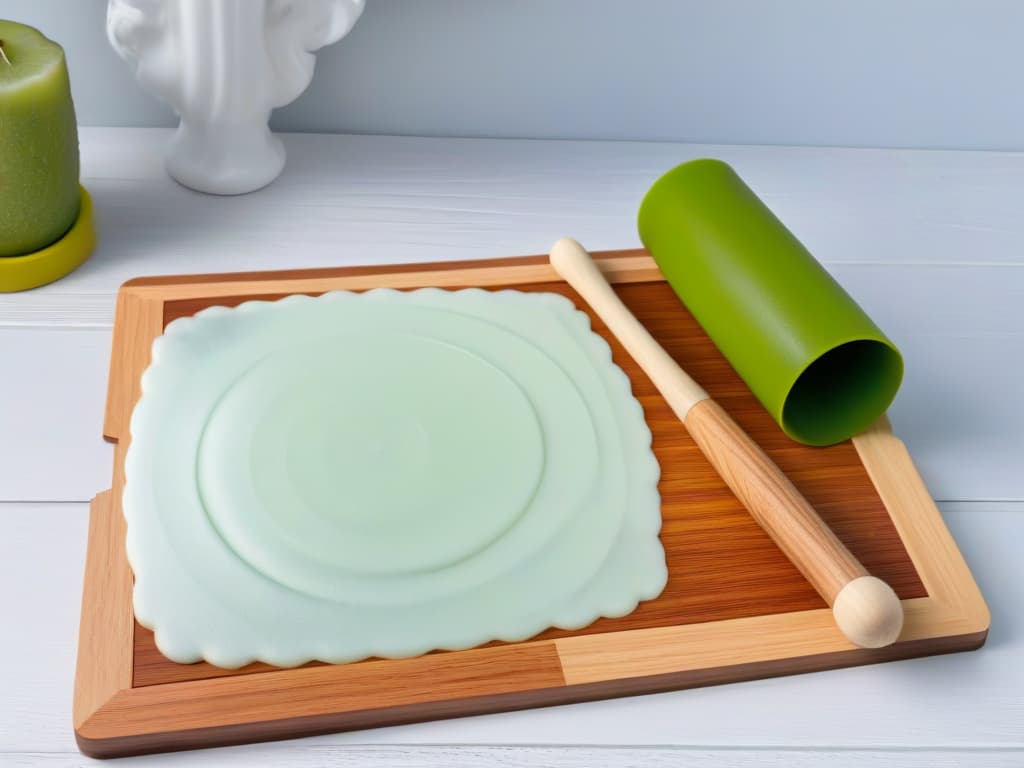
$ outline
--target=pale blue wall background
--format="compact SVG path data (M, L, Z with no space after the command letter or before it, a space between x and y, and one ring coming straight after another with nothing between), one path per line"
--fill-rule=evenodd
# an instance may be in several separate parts
M308 93L274 117L277 129L405 134L675 140L705 142L1024 149L1024 3L1020 0L857 0L369 0L366 12L350 37L321 54L316 78ZM174 119L168 111L138 91L127 70L107 46L104 33L105 0L0 0L0 15L35 24L67 48L81 123L96 125L165 125Z

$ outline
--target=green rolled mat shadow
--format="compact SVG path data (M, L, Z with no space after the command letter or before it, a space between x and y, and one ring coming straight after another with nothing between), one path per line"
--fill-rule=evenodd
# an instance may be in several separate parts
M867 429L890 405L902 380L903 365L900 353L880 329L728 165L718 160L704 159L683 163L660 178L645 196L638 215L639 236L680 298L784 432L797 441L818 446L838 443Z

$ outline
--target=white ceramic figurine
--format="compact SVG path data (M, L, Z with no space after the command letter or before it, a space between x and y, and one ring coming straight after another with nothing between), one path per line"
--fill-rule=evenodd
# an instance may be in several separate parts
M365 0L108 0L107 34L115 50L135 67L139 84L169 104L181 118L166 163L170 175L183 185L203 192L228 195L251 192L272 182L284 168L285 152L282 142L269 131L268 123L271 111L296 99L311 82L315 64L315 51L346 36L362 13Z

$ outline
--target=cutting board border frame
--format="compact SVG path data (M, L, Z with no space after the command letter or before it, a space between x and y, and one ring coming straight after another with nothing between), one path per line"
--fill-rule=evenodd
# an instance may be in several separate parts
M91 503L72 720L79 748L88 756L108 757L251 742L724 683L978 648L987 636L990 614L969 570L903 445L884 418L852 441L929 596L903 600L907 623L897 644L870 651L854 647L837 631L828 608L686 625L593 634L444 653L403 660L373 660L356 665L316 666L133 688L133 646L132 575L124 552L125 526L120 510L130 414L139 396L140 375L148 364L152 340L162 333L165 303L220 297L318 293L338 289L513 286L559 280L543 255L522 258L310 270L141 278L124 283L118 297L103 436L116 444L112 486ZM594 254L599 266L613 284L664 280L654 261L642 249ZM387 686L373 667L388 664ZM480 668L486 668L486 686L480 685ZM366 709L367 695L379 706Z

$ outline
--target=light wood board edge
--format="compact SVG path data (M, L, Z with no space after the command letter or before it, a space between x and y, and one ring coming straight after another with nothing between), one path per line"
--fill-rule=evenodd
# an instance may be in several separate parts
M92 742L211 728L227 728L286 720L295 721L326 716L357 719L365 712L377 711L371 725L386 722L395 708L419 708L418 719L430 717L433 709L445 717L445 707L455 703L497 698L566 688L553 641L538 641L396 660L374 660L352 665L329 665L139 687L120 691L76 733L80 741Z
M990 613L972 574L916 468L904 443L892 433L888 420L883 416L871 429L853 439L854 445L885 506L930 598L942 606L956 625L956 631L964 633L987 632L990 624Z
M131 412L140 395L142 373L149 365L153 340L163 332L163 300L150 296L141 296L129 289L122 288L118 295L112 346L103 432L107 440L116 441L127 435Z
M290 277L288 273L260 273L253 282L239 276L214 283L130 282L119 295L105 435L119 441L112 492L99 496L92 515L108 522L91 521L85 595L104 595L83 611L75 701L75 733L87 754L104 755L106 742L131 745L133 737L142 739L139 751L153 751L146 734L176 731L196 733L225 728L225 737L207 743L224 743L233 728L247 729L243 717L320 718L339 715L337 668L330 666L131 688L132 619L130 570L123 552L124 526L121 514L101 514L122 487L126 430L153 339L162 332L164 302L224 295L254 295L388 287L516 285L560 279L547 264L531 257L447 265L450 269L409 267L410 271L368 272L361 267ZM515 648L554 647L565 683L531 699L528 691L511 691L505 703L480 703L473 711L437 701L409 705L415 714L400 704L391 716L353 713L350 728L578 700L820 668L794 662L792 670L784 665L795 656L838 662L810 662L831 666L912 655L920 642L949 637L952 642L935 646L945 651L976 647L983 642L990 618L982 597L904 447L884 421L853 441L930 596L903 601L907 623L897 645L880 653L858 650L839 633L828 609L681 626L583 636L519 644ZM663 279L654 261L639 251L594 254L611 283L645 282ZM230 696L230 706L210 707L201 725L179 710L183 703L207 698L223 703ZM301 710L271 711L286 690L307 696ZM288 736L272 728L268 733L241 731L237 741ZM111 746L108 754L129 754L132 747ZM726 671L700 676L717 665ZM199 735L185 747L203 743ZM325 730L342 727L334 721Z
M131 688L133 671L134 617L132 606L132 579L125 552L125 527L123 518L112 505L111 490L96 495L90 506L90 512L72 713L73 724L76 732L86 727L91 717L102 711L120 694Z
M188 276L189 282L166 283L144 278L126 283L121 291L133 296L171 301L238 295L252 295L290 293L320 293L332 290L363 290L377 287L404 288L431 287L513 286L524 284L560 281L560 277L547 262L547 257L521 257L464 262L433 262L429 264L390 265L386 267L362 267L210 276L211 282L190 282L202 276ZM641 250L601 252L594 255L610 282L640 282L662 280L663 276L652 258Z
M583 685L632 678L676 674L728 663L738 658L753 663L854 651L855 647L837 629L830 609L822 609L691 625L625 631L611 634L578 636L555 640L568 685ZM902 442L893 435L884 417L866 433L853 439L856 448L928 593L928 597L903 600L905 620L898 644L944 637L965 636L967 645L982 643L989 626L989 612L964 560L922 482Z

